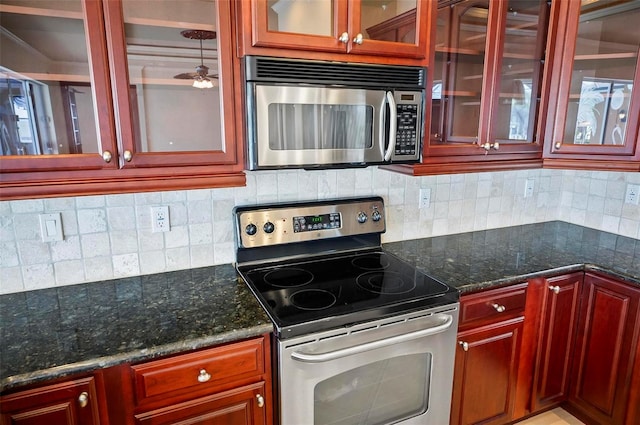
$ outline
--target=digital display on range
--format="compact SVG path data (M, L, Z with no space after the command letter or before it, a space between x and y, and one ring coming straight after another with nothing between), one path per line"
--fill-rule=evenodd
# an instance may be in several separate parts
M340 213L330 213L327 214L293 217L293 228L295 233L320 230L335 229L341 228L341 218Z

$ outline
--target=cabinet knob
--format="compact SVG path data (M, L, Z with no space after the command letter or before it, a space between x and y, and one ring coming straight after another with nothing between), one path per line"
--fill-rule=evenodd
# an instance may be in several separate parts
M87 406L88 405L89 397L88 393L87 392L83 392L79 395L78 399L78 403L81 409Z
M562 144L561 142L556 142L554 146L555 146L555 150L556 148L557 150L561 148Z
M503 305L500 305L495 303L491 305L496 311L500 313L505 311L506 309L507 308Z
M360 33L359 32L353 40L354 43L360 45L362 45L363 41L363 35Z
M132 152L129 150L125 150L123 154L123 157L126 162L131 162L132 158Z
M349 35L347 32L343 32L338 39L338 40L344 44L347 44L349 40Z
M259 394L257 394L256 397L257 403L260 408L264 407L265 401L263 396Z
M197 378L199 382L203 383L209 381L211 378L211 376L205 369L201 369Z
M112 153L109 151L107 150L103 152L102 155L103 160L107 163L110 163L112 159Z
M465 352L467 352L469 348L469 346L467 342L459 341L459 344Z
M553 294L558 294L560 291L560 287L558 286L549 286L549 289L555 293Z

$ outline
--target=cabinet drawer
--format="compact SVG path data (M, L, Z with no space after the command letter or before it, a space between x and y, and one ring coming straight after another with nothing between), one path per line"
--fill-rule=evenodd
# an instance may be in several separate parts
M524 314L526 296L527 282L524 283L490 290L474 294L466 295L461 298L461 315L460 322L461 326L472 324L476 325L481 323L501 320L515 317Z
M230 383L242 383L251 381L253 377L262 375L264 371L264 339L260 338L214 348L202 351L132 366L134 376L137 401L141 403L171 396L183 394L195 395L228 388Z

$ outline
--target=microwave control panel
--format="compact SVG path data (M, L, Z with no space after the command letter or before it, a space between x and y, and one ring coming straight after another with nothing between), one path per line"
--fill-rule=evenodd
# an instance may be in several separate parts
M423 101L421 92L399 92L394 92L394 96L396 103L397 118L396 139L396 145L393 158L404 159L419 158L421 146L420 144L422 128L421 129Z

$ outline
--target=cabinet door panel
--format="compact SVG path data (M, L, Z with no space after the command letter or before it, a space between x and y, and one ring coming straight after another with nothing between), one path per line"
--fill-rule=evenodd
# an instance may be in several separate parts
M460 333L455 365L451 423L463 425L480 423L487 424L501 424L510 422L512 419L523 324L524 317L475 329Z
M115 141L107 74L104 31L100 3L75 0L60 2L43 2L7 0L0 7L0 17L3 29L0 39L0 147L0 167L4 172L34 170L70 170L78 168L113 168L116 162L103 160L102 152L115 153Z
M565 400L568 396L571 354L573 347L581 283L583 279L583 272L580 273L548 279L544 283L546 292L542 307L542 317L540 327L540 342L538 347L536 367L534 381L536 386L534 391L532 411L536 411Z
M602 424L622 424L626 414L629 391L628 384L633 366L633 353L638 341L637 329L640 324L640 290L608 278L587 274L585 278L585 286L582 297L579 319L579 332L577 342L570 401L574 406Z
M122 167L148 167L229 163L236 163L236 151L228 146L228 141L235 140L234 102L222 102L233 97L233 71L231 47L230 2L204 2L196 0L172 1L152 1L112 0L106 3L106 18L112 31L108 35L112 64L118 77L114 80L121 150L119 160Z
M553 158L613 159L618 160L640 158L637 145L640 108L640 97L637 86L640 82L640 27L636 24L640 19L640 3L632 0L614 2L570 2L556 5L560 13L566 15L567 28L565 36L559 38L559 43L565 43L561 57L556 56L559 62L558 99L552 140L547 140L547 155Z
M5 425L95 425L100 423L96 385L93 378L86 378L57 384L55 384L2 397L0 404L0 424Z
M140 425L167 425L174 424L211 425L261 425L266 423L266 415L264 407L260 405L259 397L265 397L265 388L264 381L254 384L217 394L197 399L136 415L136 423Z

